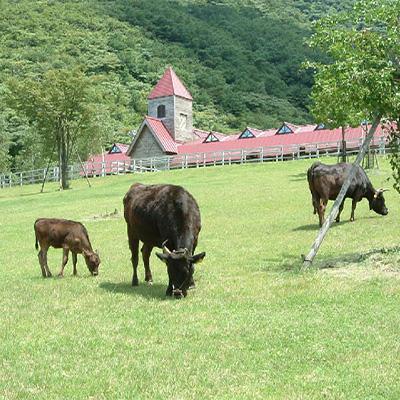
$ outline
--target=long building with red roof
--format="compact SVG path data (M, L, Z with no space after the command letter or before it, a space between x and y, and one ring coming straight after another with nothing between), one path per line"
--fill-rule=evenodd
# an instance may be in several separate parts
M300 126L284 121L281 126L275 129L268 129L264 130L246 127L243 131L231 134L223 134L219 132L201 130L193 127L192 108L193 99L189 91L181 81L171 67L169 66L148 96L148 114L143 121L127 151L126 155L134 159L141 159L157 157L167 155L190 155L198 153L220 154L227 151L247 150L260 148L271 149L279 149L279 154L290 153L295 148L304 148L316 145L329 147L342 140L342 129L328 129L322 124L304 125ZM360 126L346 129L346 140L358 147L359 143L365 135L367 126ZM379 127L375 134L375 141L387 135L383 128Z

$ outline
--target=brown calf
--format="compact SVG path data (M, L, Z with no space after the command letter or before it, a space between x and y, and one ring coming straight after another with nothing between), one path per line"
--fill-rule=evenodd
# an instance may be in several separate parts
M59 276L63 276L66 263L67 265L69 250L72 254L73 266L73 275L77 274L76 266L78 253L83 255L88 268L92 275L98 275L98 269L100 262L97 252L93 251L86 228L81 223L63 219L55 219L41 218L35 221L34 227L36 240L35 246L38 250L38 242L40 246L40 250L38 254L39 261L43 277L51 277L52 275L47 264L47 253L50 246L63 249L63 257Z

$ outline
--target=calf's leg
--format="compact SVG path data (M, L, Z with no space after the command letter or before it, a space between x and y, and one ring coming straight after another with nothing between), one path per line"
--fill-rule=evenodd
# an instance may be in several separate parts
M49 269L47 262L47 257L48 247L44 247L43 249L42 247L42 260L43 266L45 269L45 270L47 277L51 277L52 275Z
M40 250L38 254L38 258L42 273L42 275L45 279L47 276L46 271L44 267L42 254L42 250Z
M143 244L141 251L145 270L145 281L149 283L150 284L152 284L153 280L151 271L149 263L149 260L153 246L148 246L150 245Z
M64 247L63 251L63 255L62 260L61 269L58 275L58 276L63 277L64 275L64 270L66 263L67 265L68 259L69 249L65 249Z

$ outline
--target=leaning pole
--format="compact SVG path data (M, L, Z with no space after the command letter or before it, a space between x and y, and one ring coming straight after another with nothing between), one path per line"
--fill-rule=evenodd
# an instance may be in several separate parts
M381 120L381 116L380 115L375 118L371 127L354 162L346 179L333 205L329 215L320 229L318 234L308 254L303 258L303 267L306 268L311 265L333 221L336 217L338 213L339 207L342 202L356 171L356 167L359 166L366 152L378 126Z

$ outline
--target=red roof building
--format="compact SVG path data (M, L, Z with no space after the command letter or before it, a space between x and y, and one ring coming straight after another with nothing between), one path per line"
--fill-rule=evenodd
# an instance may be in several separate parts
M114 143L110 150L104 152L100 154L93 155L87 160L85 164L87 176L103 175L117 173L124 170L129 169L131 159L126 153L128 149L129 145L117 143Z
M189 100L193 100L190 93L177 76L170 66L164 73L164 74L150 93L148 99L150 100L161 97L178 96Z
M264 148L271 154L286 154L319 145L319 149L335 149L342 138L341 129L327 129L323 124L299 126L288 122L283 122L278 128L264 130L247 127L241 132L229 135L213 131L206 131L192 127L192 97L190 93L171 68L169 66L148 97L149 103L148 116L145 117L136 135L127 151L127 155L134 159L152 158L165 155L188 155L196 153L210 153L214 157L223 157L222 152L231 151L248 151L259 148ZM365 135L365 125L354 128L347 128L345 137L351 147L359 147L360 142ZM387 132L380 126L375 133L375 145L379 137L387 137Z

